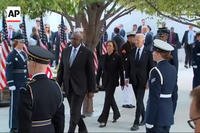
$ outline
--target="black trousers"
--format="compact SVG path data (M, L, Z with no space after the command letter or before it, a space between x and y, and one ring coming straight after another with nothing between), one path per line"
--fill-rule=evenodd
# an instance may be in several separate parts
M192 53L193 45L185 44L185 48L184 46L185 50L185 55L186 53L185 58L185 65L188 65L188 63L190 67L192 64Z
M18 114L19 99L20 95L20 90L17 86L17 89L13 91L10 91L10 102L9 117L9 128L12 129L18 129L18 119L19 121Z
M200 73L200 68L196 68L195 70L193 67L193 74L194 72L193 81L193 89L199 85L200 85L200 75L199 77Z
M145 92L145 88L138 87L140 86L138 85L132 85L134 92L136 100L136 112L135 117L134 124L138 125L140 123L140 116L142 120L141 121L144 121L145 117L145 110L144 103L143 101Z
M171 126L154 126L154 127L150 129L148 128L146 128L146 133L169 133L170 127Z
M68 103L69 101L70 111L70 120L68 132L70 133L74 133L77 125L78 125L79 128L78 131L83 133L87 133L87 129L85 124L82 118L81 117L81 109L82 105L85 95L76 95L72 89L71 89L67 95Z
M98 119L98 122L102 123L101 122L107 123L108 117L109 117L110 107L112 107L113 111L113 119L118 119L120 117L120 113L115 100L114 96L115 88L116 88L114 85L113 87L107 88L106 87L105 94L105 98L103 110L101 114Z

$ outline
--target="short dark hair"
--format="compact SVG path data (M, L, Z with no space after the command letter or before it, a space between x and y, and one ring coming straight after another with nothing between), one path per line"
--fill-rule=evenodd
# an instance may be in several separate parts
M114 28L114 33L118 34L120 31L121 30L117 27Z
M200 85L194 88L193 89L190 94L191 97L196 101L196 105L195 105L198 112L199 114L200 112Z

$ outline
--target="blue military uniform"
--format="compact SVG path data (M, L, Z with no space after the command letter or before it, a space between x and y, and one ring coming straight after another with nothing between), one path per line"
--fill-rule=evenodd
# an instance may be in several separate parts
M195 43L195 47L193 48L192 63L194 76L193 79L193 88L198 87L196 86L200 85L200 42L197 40ZM200 35L200 33L197 33L197 35Z
M27 83L26 87L22 88L20 91L19 112L19 133L63 133L64 131L64 112L63 95L61 91L60 87L56 81L54 80L48 79L46 74L45 73L38 73L34 74L31 81ZM47 64L50 62L50 58L54 56L50 52L46 50L45 50L40 47L36 46L33 46L28 48L28 57L30 61L36 62L40 64Z
M174 114L176 106L177 98L177 90L175 86L176 86L177 82L177 73L176 68L172 65L166 60L161 60L163 61L158 62L156 66L150 71L149 82L149 95L147 104L146 115L146 128L147 132L151 133L152 132L169 132L170 128L170 127L174 122ZM167 43L160 40L157 42L154 41L154 47L157 46L162 50L167 50L174 49L170 46L166 48L161 44L160 46L160 42L167 46Z
M6 60L6 77L9 89L11 93L10 111L9 118L9 127L12 131L12 129L17 129L18 125L18 116L17 114L18 110L19 96L19 92L21 87L25 87L25 85L27 81L28 76L27 63L27 58L26 54L22 51L14 48L13 50L8 56Z

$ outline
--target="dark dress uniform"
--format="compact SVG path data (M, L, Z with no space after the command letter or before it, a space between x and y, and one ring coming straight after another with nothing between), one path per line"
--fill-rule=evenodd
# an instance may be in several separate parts
M114 95L115 89L119 84L119 77L120 79L121 84L119 85L124 86L124 79L122 63L121 57L117 54L116 53L112 53L111 55L106 54L105 56L105 60L103 68L103 72L102 81L103 86L105 89L105 98L103 110L101 114L98 119L98 122L106 124L108 119L110 107L112 107L114 113L113 118L114 121L118 119L120 117L120 113L118 109L117 105L115 101Z
M19 117L19 133L63 133L64 131L64 111L63 96L60 88L56 81L47 78L47 75L44 73L36 73L33 77L31 81L27 83L26 87L22 88L20 91ZM29 54L29 60L32 60L38 63L45 64L49 63L51 54L50 52L41 48L37 46L33 46L35 47L30 47L28 48Z
M146 131L150 133L153 132L157 133L164 132L169 132L170 128L170 127L174 122L174 114L176 106L177 100L177 89L175 88L177 81L177 73L176 68L172 65L166 60L161 60L163 61L158 62L156 67L153 67L150 72L149 81L149 94L146 111ZM169 48L165 48L165 45L168 45L173 49L170 45L171 44L164 43L164 46L162 45L158 48L167 51L168 49ZM157 46L154 42L154 47ZM160 44L161 43L157 44L160 45Z
M198 41L195 42L195 47L193 48L192 61L193 71L194 75L193 80L193 88L198 87L196 86L200 85L200 42ZM199 34L200 36L200 33L196 33Z
M25 53L24 52L17 49L13 49L13 50L8 56L6 60L6 77L7 81L11 96L10 106L9 115L9 127L11 130L19 128L18 127L18 114L17 116L19 101L19 95L20 89L21 87L25 87L25 85L27 81L28 76L27 63L27 57Z

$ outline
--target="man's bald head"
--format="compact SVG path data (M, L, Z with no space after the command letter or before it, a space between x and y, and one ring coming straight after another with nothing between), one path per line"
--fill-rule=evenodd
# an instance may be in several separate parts
M83 34L80 32L75 32L72 34L71 41L72 39L72 44L74 47L78 47L81 43L83 39Z

